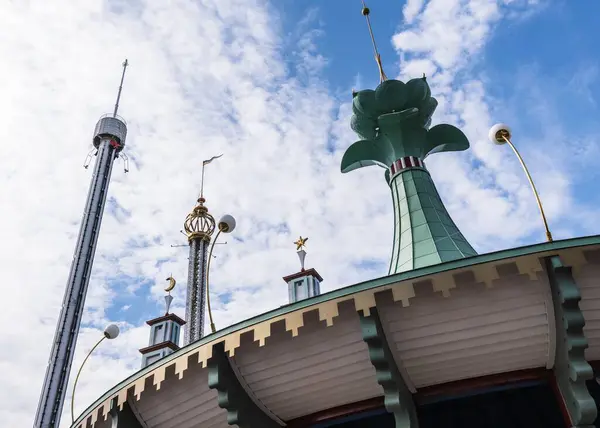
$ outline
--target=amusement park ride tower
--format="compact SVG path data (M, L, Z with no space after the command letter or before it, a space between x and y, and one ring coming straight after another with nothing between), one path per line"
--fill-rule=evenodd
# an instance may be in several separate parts
M77 242L54 339L34 425L37 428L58 428L81 320L103 214L114 160L121 155L126 162L126 158L121 152L125 146L127 127L124 119L120 118L117 114L124 76L128 63L125 59L115 108L112 115L105 115L100 118L95 127L93 142L96 153L96 161Z

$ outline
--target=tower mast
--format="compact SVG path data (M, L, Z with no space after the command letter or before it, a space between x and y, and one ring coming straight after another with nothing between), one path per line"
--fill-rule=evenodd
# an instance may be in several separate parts
M93 141L97 156L71 267L60 313L43 386L34 423L34 428L58 428L82 316L98 237L114 160L124 148L127 131L126 122L117 115L123 80L128 63L125 59L117 100L113 114L102 116L96 124Z
M200 339L204 336L204 319L206 300L206 281L208 248L216 227L215 218L208 212L208 208L204 205L206 201L203 194L204 178L204 167L222 155L203 161L202 168L201 191L196 205L190 214L185 218L184 228L189 244L189 259L185 319L187 325L184 336L184 346Z

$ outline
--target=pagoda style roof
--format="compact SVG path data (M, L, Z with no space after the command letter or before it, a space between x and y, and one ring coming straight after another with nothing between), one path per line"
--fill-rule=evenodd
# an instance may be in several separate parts
M251 426L294 426L295 422L321 412L371 400L383 405L383 396L404 403L404 409L387 409L391 412L411 412L411 397L431 388L462 380L532 369L544 370L556 367L560 393L576 396L582 402L579 388L586 378L586 363L577 359L600 360L600 310L600 236L591 236L520 247L461 259L363 282L281 307L223 329L183 348L132 375L103 394L78 417L73 428L107 428L111 426L111 407L133 411L141 427L227 427L233 417L264 421ZM585 327L563 321L576 312L586 318ZM567 367L571 367L572 380L561 381ZM570 339L573 334L582 336L588 333L588 342ZM235 411L237 400L244 400L243 411ZM584 405L581 418L590 417ZM574 293L573 283L582 295ZM572 348L565 351L566 340Z

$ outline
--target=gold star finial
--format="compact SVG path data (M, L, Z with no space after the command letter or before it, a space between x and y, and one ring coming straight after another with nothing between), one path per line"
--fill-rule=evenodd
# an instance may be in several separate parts
M308 237L304 238L303 239L301 235L298 240L293 243L297 246L297 251L300 251L306 244L307 239L308 241Z

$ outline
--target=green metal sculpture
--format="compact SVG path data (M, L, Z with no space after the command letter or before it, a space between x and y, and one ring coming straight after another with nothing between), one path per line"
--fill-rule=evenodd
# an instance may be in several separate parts
M340 170L345 173L361 167L376 165L386 168L385 177L392 191L395 219L394 242L389 274L397 273L448 261L476 255L476 253L455 225L444 206L423 161L430 154L441 152L466 150L469 146L468 139L459 129L451 125L441 124L429 129L432 115L438 105L424 76L404 83L398 80L385 80L374 90L364 90L354 93L351 127L362 139L349 147L344 154Z

